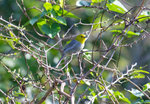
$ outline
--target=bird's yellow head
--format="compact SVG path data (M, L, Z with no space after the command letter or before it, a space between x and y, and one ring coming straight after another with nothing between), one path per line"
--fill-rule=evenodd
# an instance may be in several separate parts
M82 44L84 44L87 38L87 36L85 34L81 34L79 35L74 39L78 41Z

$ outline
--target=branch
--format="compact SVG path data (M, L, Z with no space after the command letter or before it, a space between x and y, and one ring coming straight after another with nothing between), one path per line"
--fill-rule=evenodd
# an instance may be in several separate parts
M57 82L54 82L51 88L49 88L49 89L39 102L36 104L42 104L46 99L49 95L49 93L50 95L57 84Z
M104 88L106 89L106 90L110 88L112 86L119 82L120 80L125 79L128 74L129 76L129 72L130 73L135 69L133 69L137 64L136 62L135 64L131 66L130 70L126 70L128 71L124 74L122 74L122 76L118 78L113 82ZM97 94L98 95L93 96L90 100L91 102L95 100L94 99L100 95L101 94L105 92L105 90L102 91Z

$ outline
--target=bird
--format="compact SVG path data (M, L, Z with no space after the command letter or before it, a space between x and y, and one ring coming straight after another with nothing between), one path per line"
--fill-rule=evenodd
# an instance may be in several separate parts
M87 35L83 34L80 34L76 36L75 39L74 39L68 44L64 47L63 51L62 56L58 62L56 66L57 69L63 59L67 56L76 55L77 54L84 48L86 40L87 40Z

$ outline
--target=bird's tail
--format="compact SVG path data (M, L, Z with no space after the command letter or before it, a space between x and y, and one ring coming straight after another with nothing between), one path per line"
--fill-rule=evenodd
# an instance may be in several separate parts
M55 68L58 68L61 62L64 58L64 56L62 56L60 60L58 62Z

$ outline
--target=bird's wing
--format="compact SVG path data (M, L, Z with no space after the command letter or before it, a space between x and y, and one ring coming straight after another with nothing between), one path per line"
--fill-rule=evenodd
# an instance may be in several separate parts
M64 47L64 51L69 48L69 49L72 48L77 44L79 43L75 40L72 40L71 42Z
M64 53L63 54L61 58L57 64L56 67L57 69L58 67L59 66L61 62L64 58L66 55L67 54L64 54L65 53L69 51L72 51L73 53L73 48L80 43L75 40L72 40L71 42L64 47Z
M79 50L81 49L77 47L80 47L81 44L77 41L76 40L72 40L64 49L64 53L69 54L75 53Z

